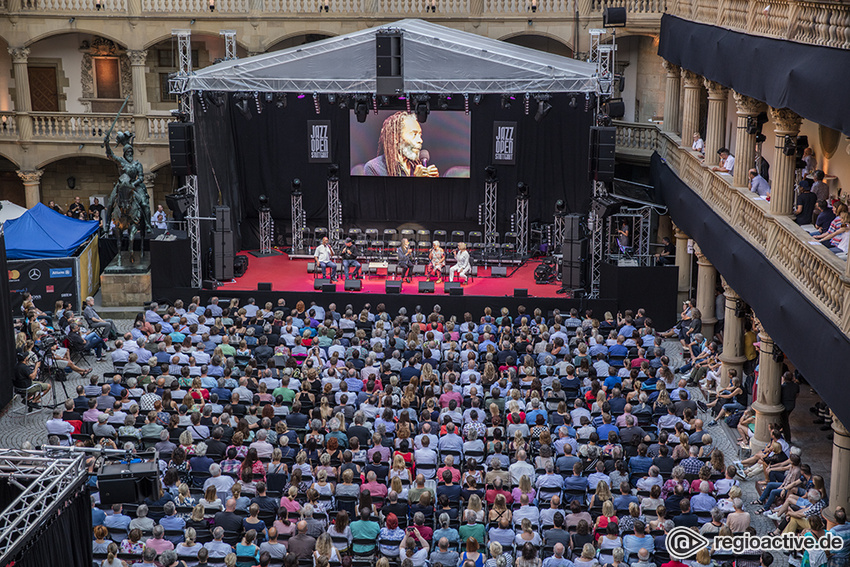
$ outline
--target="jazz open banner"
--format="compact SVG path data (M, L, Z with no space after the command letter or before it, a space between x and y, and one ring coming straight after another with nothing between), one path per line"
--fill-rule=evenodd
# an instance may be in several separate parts
M76 268L77 262L75 258L56 258L54 259L38 259L10 260L7 265L7 269L13 309L13 313L19 313L23 300L23 293L28 292L32 294L35 305L39 308L46 311L52 311L57 300L71 301L75 310L79 310L80 306L77 294L77 279Z
M98 236L96 233L83 250L78 257L79 262L80 296L79 300L84 301L86 297L95 295L100 286L100 266L98 240ZM81 306L75 305L75 309Z

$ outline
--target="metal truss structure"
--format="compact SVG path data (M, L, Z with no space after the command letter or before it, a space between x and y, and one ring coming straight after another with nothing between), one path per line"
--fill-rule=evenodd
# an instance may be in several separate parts
M328 220L329 240L332 248L336 249L339 245L342 239L342 208L339 196L339 179L335 176L328 178L327 187L328 209Z
M638 265L645 266L651 265L650 256L650 243L651 215L652 207L646 206L638 208L623 208L617 213L608 218L608 242L612 244L616 241L619 225L624 221L631 221L633 237L630 258L636 261Z
M529 230L528 203L528 197L517 197L515 219L515 228L517 233L516 250L518 256L522 259L528 254Z
M599 94L606 95L612 94L613 86L616 45L616 31L612 29L612 39L610 44L602 44L602 38L607 33L607 29L589 29L590 39L590 47L588 53L588 62L596 65L596 77L598 81Z
M306 219L303 206L302 193L300 191L291 193L292 253L301 253L304 249L303 231L306 227Z
M272 254L273 233L274 229L272 219L271 212L269 207L262 207L259 211L259 222L260 244L260 254L266 256Z
M562 245L566 239L566 228L565 215L562 213L556 213L554 216L554 223L550 242L555 253L560 253Z
M12 564L15 556L26 543L28 539L56 513L59 506L68 501L73 493L84 484L88 474L84 455L26 450L2 450L0 454L0 478L24 490L0 513L0 565ZM25 486L18 481L27 481Z
M592 205L588 218L588 229L591 235L589 276L590 288L589 298L598 298L600 285L601 273L601 267L603 255L603 241L604 221L597 208ZM594 201L607 196L608 192L604 183L599 181L595 181L593 187L593 197Z
M220 35L224 38L225 44L225 54L224 61L230 61L238 58L237 54L236 31L234 30L221 30Z
M498 181L494 180L485 182L484 221L484 241L485 245L496 245L497 201Z
M192 72L191 30L172 30L172 36L177 36L179 65L177 75L169 81L171 93L179 95L179 109L182 116L189 122L194 122L193 93L184 91L185 84ZM192 265L192 286L200 289L202 282L202 269L200 231L198 183L196 175L186 175L185 184L182 190L191 200L187 213L187 228L190 242ZM233 41L235 45L235 33Z

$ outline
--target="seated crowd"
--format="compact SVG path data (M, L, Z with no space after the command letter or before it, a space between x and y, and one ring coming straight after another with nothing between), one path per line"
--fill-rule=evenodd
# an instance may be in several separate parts
M100 505L93 476L94 557L109 567L131 563L171 565L311 565L360 564L411 567L591 567L599 565L650 567L669 562L664 535L678 525L709 535L754 532L742 501L738 467L727 463L696 415L700 408L665 357L663 344L643 310L596 319L589 313L500 312L448 317L439 310L387 313L382 305L359 312L299 303L290 311L282 303L220 306L216 297L204 308L196 296L185 310L181 301L163 310L153 303L110 354L116 373L103 379L94 376L47 423L52 443L122 447L136 460L152 459L143 449L157 448L162 485L141 504ZM786 529L817 530L823 484L816 485L796 454L785 458L778 433L776 447L740 466L769 461L761 504L789 517ZM801 505L801 516L788 506Z

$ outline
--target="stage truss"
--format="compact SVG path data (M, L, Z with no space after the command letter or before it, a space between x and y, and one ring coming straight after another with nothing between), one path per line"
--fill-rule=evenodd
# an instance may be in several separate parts
M590 286L589 298L595 299L599 297L601 266L603 254L603 242L604 220L599 214L597 208L592 203L588 218L588 228L591 235L589 276ZM599 181L594 181L593 188L593 201L606 197L608 193L607 188L603 182Z
M88 474L84 454L69 455L52 452L8 449L0 452L0 479L4 479L11 484L21 487L21 481L28 481L20 495L0 513L0 565L10 564L26 540L30 537L55 514L58 506L70 499L71 495L85 482Z
M485 181L484 221L484 237L485 249L487 245L496 245L497 202L498 180Z
M292 230L292 253L304 253L304 229L306 229L306 219L303 206L302 192L298 191L291 194L291 208Z
M633 265L646 266L651 265L649 249L650 245L651 206L645 206L637 208L623 208L617 213L612 215L607 219L608 229L608 242L613 251L613 243L617 241L618 229L622 221L632 221L633 242L630 253L624 254L616 252L610 254L611 259L630 260Z
M259 212L260 251L261 255L271 255L272 251L273 233L273 226L271 212L269 207L262 207Z
M515 232L517 233L516 248L518 257L522 259L526 257L528 253L529 225L528 208L528 200L527 196L518 196L516 204L515 223Z
M339 194L339 181L337 177L329 177L327 185L328 207L328 220L329 240L332 248L337 248L342 240L342 207Z

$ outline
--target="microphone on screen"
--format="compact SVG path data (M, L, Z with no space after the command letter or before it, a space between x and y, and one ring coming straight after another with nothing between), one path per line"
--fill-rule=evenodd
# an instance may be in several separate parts
M429 163L427 163L430 158L429 150L423 149L419 151L419 159L423 167L427 167Z

